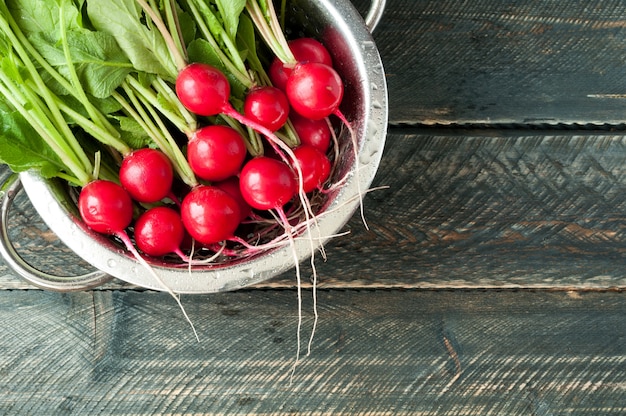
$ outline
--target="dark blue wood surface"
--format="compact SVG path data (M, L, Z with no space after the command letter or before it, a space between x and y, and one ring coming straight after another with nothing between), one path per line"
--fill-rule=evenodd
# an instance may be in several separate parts
M182 303L199 333L199 342L170 295L145 291L116 280L96 290L64 294L35 289L0 261L0 415L201 415L205 414L486 415L626 415L626 232L626 157L624 131L626 1L431 1L387 0L387 10L374 35L385 66L389 88L390 124L383 162L374 184L389 187L369 194L365 201L369 232L356 215L346 228L351 233L328 244L328 262L319 263L319 321L309 357L305 351L313 323L312 286L305 281L300 360L292 375L297 346L297 293L292 271L244 291L212 295L182 296ZM24 198L16 203L12 229L19 249L30 261L47 270L80 272L90 268L60 246ZM357 1L360 10L367 10L367 1Z

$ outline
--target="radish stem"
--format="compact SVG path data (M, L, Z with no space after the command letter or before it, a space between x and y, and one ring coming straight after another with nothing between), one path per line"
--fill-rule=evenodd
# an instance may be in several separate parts
M161 18L145 0L136 0L137 2L155 25L162 35L164 40L167 44L178 71L182 70L187 64L185 57L181 51L177 46L178 43L168 30L165 24Z

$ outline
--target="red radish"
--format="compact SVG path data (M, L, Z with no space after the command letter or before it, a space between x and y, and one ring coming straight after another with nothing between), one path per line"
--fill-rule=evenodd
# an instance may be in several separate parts
M291 72L292 68L287 66L277 57L275 57L272 62L268 70L268 74L273 86L282 90L285 90L286 85L288 77Z
M213 186L201 185L192 189L184 198L181 205L181 215L184 226L190 235L196 240L203 244L209 245L223 241L232 237L240 222L240 211L238 203L233 197L223 190Z
M183 105L191 111L199 115L206 116L216 115L222 113L228 104L228 99L230 95L230 86L226 77L218 70L210 65L199 63L191 63L181 70L178 75L175 86L176 93Z
M230 127L222 125L210 125L200 129L195 132L189 141L187 151L187 157L190 167L197 176L208 181L220 181L225 179L238 173L246 156L246 148L244 140L240 133Z
M125 156L120 167L119 174L121 184L135 201L150 203L159 201L165 197L170 193L174 175L172 164L166 155L158 150L149 148L137 149Z
M291 50L295 57L300 62L317 62L332 66L333 64L332 58L327 48L322 43L311 37L296 38L288 42L290 50Z
M309 119L294 112L290 115L290 119L297 134L300 139L301 144L311 145L326 154L330 146L332 134L328 123L325 119L315 120Z
M307 193L321 187L329 177L331 169L331 165L329 160L326 155L314 147L307 145L301 145L293 150L302 173L303 191Z
M331 67L322 63L308 62L310 63L297 64L294 68L287 82L286 89L286 93L293 110L305 117L316 120L325 118L337 111L343 97L343 83L338 73Z
M130 225L133 217L133 207L131 198L126 190L116 183L106 180L99 179L91 182L83 187L79 195L78 204L79 212L85 224L95 231L101 233L109 235L117 235L121 233L125 233L125 229Z
M282 208L282 206L291 200L297 191L297 183L295 175L291 168L281 161L267 157L259 156L247 162L243 167L240 176L240 187L242 196L249 205L257 209L264 210Z
M332 66L332 58L325 46L313 38L306 37L292 40L288 42L289 47L297 62L301 63L308 62L317 62ZM286 86L287 80L293 68L285 64L276 57L270 66L268 72L273 85L278 88L284 90Z
M234 176L222 181L214 183L214 186L218 188L223 190L233 197L237 202L239 206L240 210L240 220L242 221L246 219L251 213L252 209L242 196L238 177Z
M185 230L179 213L173 209L165 206L159 206L147 210L137 219L134 225L134 230L135 242L138 248L147 255L154 256L163 256L167 254L180 252L180 247L185 236Z
M284 92L275 87L269 86L263 86L261 87L253 88L247 95L244 102L244 115L248 118L264 126L271 131L278 131L286 122L289 115L289 103Z

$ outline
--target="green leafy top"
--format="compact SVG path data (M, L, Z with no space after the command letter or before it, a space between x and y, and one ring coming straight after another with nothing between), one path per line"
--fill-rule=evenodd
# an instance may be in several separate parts
M233 105L239 108L247 91L256 85L270 83L258 55L252 4L261 9L264 19L271 18L271 3L240 0L47 0L8 0L0 5L0 99L4 97L0 113L3 124L0 140L0 161L16 172L36 168L45 176L59 176L81 186L98 174L94 152L100 149L113 149L123 156L135 148L149 146L160 148L170 157L179 176L191 187L197 182L177 142L179 134L192 135L199 122L179 102L173 90L173 84L180 69L190 61L209 63L222 70L231 83ZM258 153L263 148L255 133L249 131L249 149ZM85 137L93 139L104 146L85 145ZM234 125L234 120L224 119Z
M141 6L134 0L89 0L87 4L87 12L90 20L96 30L113 36L136 70L157 75L171 81L175 80L178 71L167 44L158 30L149 23L144 24Z

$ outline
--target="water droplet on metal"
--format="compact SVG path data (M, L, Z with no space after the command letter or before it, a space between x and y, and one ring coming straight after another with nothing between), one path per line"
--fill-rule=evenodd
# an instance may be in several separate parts
M366 40L361 42L361 48L364 50L375 48L375 46L374 42L369 40Z

